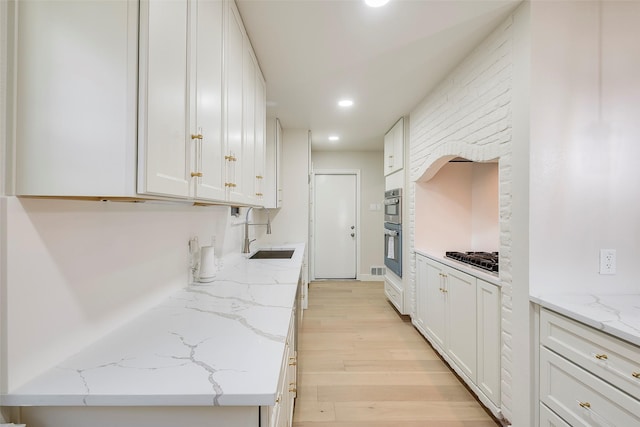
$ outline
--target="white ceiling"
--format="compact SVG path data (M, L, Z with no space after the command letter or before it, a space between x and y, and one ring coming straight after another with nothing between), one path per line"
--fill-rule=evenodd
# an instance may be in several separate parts
M268 117L279 117L284 128L311 129L313 150L382 150L383 136L399 117L408 114L429 91L516 7L520 0L393 0L382 8L368 8L362 0L236 0L267 83ZM337 107L337 101L343 97L353 98L355 105L347 110ZM327 141L330 134L340 135L338 143Z

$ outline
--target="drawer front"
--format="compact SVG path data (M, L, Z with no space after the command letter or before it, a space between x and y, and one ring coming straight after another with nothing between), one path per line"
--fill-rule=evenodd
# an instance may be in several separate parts
M392 285L385 279L384 286L385 293L387 297L401 313L403 309L402 302L401 293Z
M568 424L557 415L551 411L548 407L541 403L540 406L540 420L539 427L572 427Z
M540 338L541 344L566 357L581 367L593 373L599 377L634 396L640 396L640 348L592 328L542 308L540 315Z
M545 348L541 348L540 355L540 400L569 424L575 426L627 427L640 425L640 402L632 397L603 381L560 356Z

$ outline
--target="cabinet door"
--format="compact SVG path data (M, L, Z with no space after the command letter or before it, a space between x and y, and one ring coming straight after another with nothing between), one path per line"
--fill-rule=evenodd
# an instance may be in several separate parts
M243 73L243 26L234 2L229 2L229 9L227 25L226 58L226 129L227 150L229 159L227 162L226 183L228 190L228 199L237 202L243 202L240 183L242 171L241 167L243 127L243 85L242 79Z
M425 257L416 254L416 274L415 278L416 282L416 304L413 322L424 334L425 331L425 316L427 308L427 263ZM386 282L385 287L386 289Z
M393 132L393 171L397 171L403 169L404 151L404 118L402 118L394 125Z
M265 204L265 189L266 169L265 167L266 161L266 93L265 82L259 69L257 67L256 72L256 87L255 110L255 176L256 181L255 190L257 202L263 205Z
M266 154L265 158L266 166L266 171L264 185L264 206L268 208L277 208L282 206L281 175L281 162L280 158L282 150L282 129L278 119L269 118L266 123Z
M445 287L444 267L442 264L426 260L426 277L424 315L425 332L432 338L434 342L444 350L446 337L446 313L445 309L446 299Z
M385 176L393 172L393 156L394 150L393 146L394 142L393 133L393 129L385 134L384 139L384 172Z
M477 379L476 384L485 395L495 404L499 406L500 402L500 349L501 345L500 326L500 288L477 278Z
M239 185L244 201L250 203L256 203L256 194L255 184L256 180L255 165L255 117L256 95L256 66L254 57L252 53L251 46L246 37L244 39L243 78L243 123L242 156L241 164L242 172L242 176Z
M477 331L476 322L476 278L467 274L451 268L446 268L445 277L446 281L445 292L447 300L447 311L446 320L447 326L446 351L463 372L474 382L476 381L476 364L477 350L476 335Z
M136 128L138 61L137 57L138 35L138 2L110 1L103 2L43 1L7 2L2 0L0 8L14 4L16 9L15 36L17 43L15 59L15 77L6 83L16 90L17 103L15 111L15 175L16 195L69 196L136 196ZM4 25L0 31L3 45L5 29Z
M141 192L171 196L186 197L190 196L191 172L189 106L189 81L188 76L190 68L188 29L189 7L187 0L173 0L169 1L141 1L140 38L140 96L139 141L142 149L139 158Z
M223 0L202 0L192 4L196 8L195 21L196 54L194 58L196 70L195 97L195 125L191 133L202 135L202 139L193 139L192 144L196 145L197 159L196 171L203 173L201 177L196 178L196 195L198 199L225 200L224 171L224 158L225 146L223 142L222 125L222 82L223 32Z

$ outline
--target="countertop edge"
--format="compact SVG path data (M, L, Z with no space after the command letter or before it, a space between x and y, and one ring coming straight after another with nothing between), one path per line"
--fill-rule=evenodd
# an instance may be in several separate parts
M502 287L502 282L499 276L492 275L480 269L474 267L439 255L435 255L422 249L414 248L415 253L446 265L462 272L468 274L499 287Z
M560 314L591 327L640 347L640 334L635 334L629 331L622 329L617 325L618 321L614 320L609 320L596 317L592 314L578 308L573 307L563 302L563 299L574 297L580 297L593 296L589 294L578 294L574 295L564 294L558 294L554 295L530 295L530 301L542 307ZM634 294L634 296L640 298L640 296ZM605 294L599 297L606 297Z

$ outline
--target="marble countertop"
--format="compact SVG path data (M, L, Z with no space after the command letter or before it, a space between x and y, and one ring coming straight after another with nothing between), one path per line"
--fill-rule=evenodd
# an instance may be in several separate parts
M174 293L162 303L45 373L3 397L3 404L9 406L152 406L157 405L196 406L234 406L274 405L285 344L296 296L297 284L303 260L304 244L278 245L296 249L292 259L273 259L249 260L246 255L236 254L225 257L214 281L206 284L194 284Z
M426 257L473 276L500 287L502 284L498 275L486 271L471 265L460 262L446 257L442 255L437 255L421 249L415 248L415 253Z
M640 294L544 294L530 297L531 301L544 307L634 344L640 347Z

